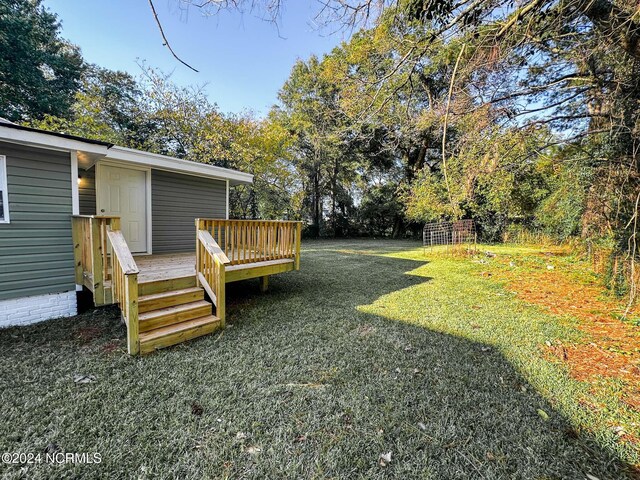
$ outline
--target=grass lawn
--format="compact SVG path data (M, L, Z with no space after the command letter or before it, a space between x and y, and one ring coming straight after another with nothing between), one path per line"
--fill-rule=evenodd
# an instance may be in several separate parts
M638 452L613 431L620 413L616 408L589 409L587 403L610 405L607 391L573 379L564 365L543 353L545 342L560 338L567 342L580 342L583 333L571 323L514 297L496 278L481 275L488 265L465 259L426 257L417 243L384 241L304 242L302 271L272 277L268 294L259 294L257 281L234 284L228 288L228 330L138 359L125 354L125 332L116 309L110 308L43 324L0 331L0 452L100 452L100 465L0 465L0 478L257 478L594 479L618 479L630 476L628 464L639 464ZM626 429L639 428L640 414L625 410ZM73 382L76 375L94 375L95 381L82 384ZM390 452L392 462L382 466L379 455Z

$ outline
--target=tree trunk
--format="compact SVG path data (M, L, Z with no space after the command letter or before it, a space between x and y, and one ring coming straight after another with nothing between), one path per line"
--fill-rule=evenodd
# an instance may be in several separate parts
M318 237L320 233L320 229L322 206L321 202L320 181L320 177L319 168L316 164L313 176L313 213L312 236Z
M403 218L399 215L396 214L394 219L394 223L391 236L395 239L400 237L402 235L404 227L404 223Z

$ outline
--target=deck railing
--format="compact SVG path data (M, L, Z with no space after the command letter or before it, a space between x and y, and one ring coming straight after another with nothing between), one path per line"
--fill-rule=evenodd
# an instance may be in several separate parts
M293 259L295 263L295 269L299 271L301 228L302 222L292 221L238 220L208 219L196 219L196 230L205 230L209 232L233 265L282 259Z
M76 284L84 285L94 293L94 301L96 305L102 305L110 303L105 296L105 285L109 284L111 277L110 260L107 249L107 228L119 231L119 217L107 216L72 216L72 231L74 247L75 271Z
M196 247L196 281L198 285L203 287L216 307L216 315L220 320L222 329L225 325L225 268L230 262L228 258L208 231L200 228L197 232Z
M112 295L113 303L119 304L127 329L128 351L133 356L139 352L139 330L138 307L138 283L137 278L139 271L134 259L120 230L113 230L109 227L107 231L107 238L113 259L112 264Z
M111 216L72 216L72 230L74 245L75 270L76 284L87 286L93 293L94 302L97 306L114 303L119 304L123 318L127 326L127 340L129 353L133 355L139 353L138 300L138 284L137 280L138 268L120 230L120 218Z

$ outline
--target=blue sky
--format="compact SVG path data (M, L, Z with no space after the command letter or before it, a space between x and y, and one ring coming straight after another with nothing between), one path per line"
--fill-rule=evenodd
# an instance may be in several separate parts
M207 84L206 90L210 100L218 104L223 113L250 110L263 115L277 99L277 92L287 78L294 63L299 58L306 59L313 53L320 55L329 51L344 39L340 34L330 35L313 27L313 19L319 4L312 0L288 0L278 28L248 13L243 15L223 13L219 16L204 17L199 9L192 6L187 10L181 9L179 0L155 0L154 4L165 31L176 53L201 72L195 73L178 63L164 46L146 0L45 0L44 5L59 16L62 23L62 36L81 47L85 60L107 68L123 70L135 75L141 73L136 60L144 60L148 65L172 74L172 80L181 85Z

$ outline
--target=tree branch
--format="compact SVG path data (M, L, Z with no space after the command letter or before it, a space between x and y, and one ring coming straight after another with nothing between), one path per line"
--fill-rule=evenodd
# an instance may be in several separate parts
M181 59L174 51L165 34L161 23L159 19L154 5L152 0L148 0L149 4L155 20L163 40L163 45L167 47L175 59L190 69L198 73L199 71Z

